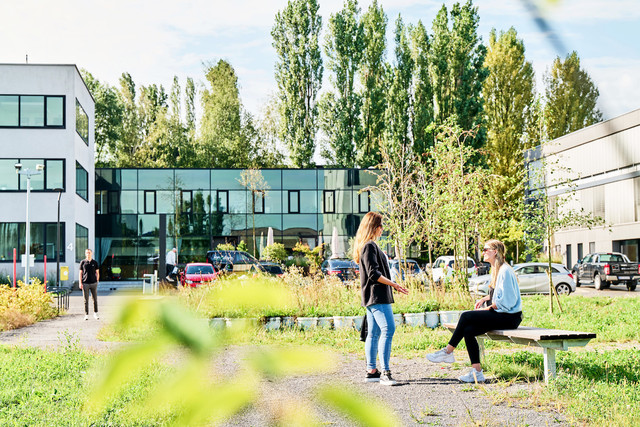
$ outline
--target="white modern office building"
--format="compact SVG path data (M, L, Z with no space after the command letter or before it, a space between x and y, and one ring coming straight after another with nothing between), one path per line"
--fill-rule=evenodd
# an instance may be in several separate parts
M0 64L0 274L5 278L9 275L13 276L13 253L15 248L18 255L18 278L22 277L20 263L20 254L25 254L27 190L26 172L45 168L30 178L31 188L29 199L30 253L35 254L35 264L29 275L42 277L45 254L47 258L47 277L55 279L58 208L58 197L60 192L60 265L69 267L69 280L76 281L79 263L84 256L84 249L94 242L94 101L75 65ZM16 173L16 164L21 165L21 174Z
M573 185L574 196L571 201L557 209L570 209L575 212L582 210L605 219L605 225L590 229L583 227L571 227L555 233L552 254L563 259L564 263L570 267L588 253L599 251L617 251L627 254L631 260L638 262L640 249L640 109L569 134L530 151L533 161L527 164L530 174L542 163L541 156L550 164L556 163L554 180L569 178ZM556 196L569 194L566 186L558 189L550 188L549 193L551 201Z

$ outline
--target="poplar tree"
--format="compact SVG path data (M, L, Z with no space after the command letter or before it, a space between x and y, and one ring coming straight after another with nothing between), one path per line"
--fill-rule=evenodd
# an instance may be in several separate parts
M596 123L602 120L602 115L596 106L599 95L598 89L586 71L580 65L580 61L577 52L573 51L562 61L558 56L554 61L550 71L546 73L544 78L546 102L545 110L546 126L549 139L554 139Z
M207 66L205 76L210 88L205 88L202 93L202 104L203 112L200 129L200 136L197 148L197 156L199 160L199 167L217 168L238 167L246 167L249 163L249 151L241 132L241 105L235 70L227 61L219 60L216 64Z
M329 138L330 151L323 156L337 167L352 167L356 165L355 147L361 136L361 129L359 119L362 102L361 98L354 88L355 78L361 61L364 44L364 38L363 25L359 19L360 10L356 0L346 0L342 10L330 17L324 49L327 57L327 68L331 71L330 80L334 86L333 91L326 94L319 105L322 129Z
M401 147L411 146L410 132L411 86L412 82L413 64L407 31L401 17L397 17L395 31L395 65L389 69L389 79L390 85L387 94L387 101L386 120L387 124L385 144L389 146L389 153L393 159L393 152L400 152Z
M433 121L433 96L431 84L429 77L429 64L428 60L429 50L429 38L426 29L420 20L417 25L409 29L411 45L411 55L414 66L413 77L413 84L411 124L411 129L413 141L413 150L418 154L424 154L433 144L433 132L429 126Z
M522 167L523 150L531 147L526 145L525 133L529 124L532 120L532 110L534 102L534 74L532 63L526 60L524 42L518 38L516 31L513 27L497 36L495 28L490 32L489 47L485 62L488 72L488 78L484 81L483 90L485 122L487 129L487 161L493 172L505 177L518 178Z
M276 63L275 79L278 85L278 95L280 99L281 128L279 133L289 149L291 161L295 167L307 167L313 164L318 111L316 97L321 86L323 69L319 41L322 21L318 13L318 4L316 0L290 0L284 10L277 13L272 31L273 45L278 56Z
M364 38L363 56L360 71L362 91L361 93L362 103L361 121L362 125L362 139L356 143L357 159L358 166L367 167L379 164L382 160L380 149L383 139L386 104L385 88L386 84L386 65L385 61L387 16L376 0L374 0L363 15L362 19Z
M122 132L117 157L117 163L119 167L136 167L136 154L140 147L141 141L138 114L138 110L136 106L136 93L135 84L129 73L124 72L119 81L120 84L119 95L123 108Z

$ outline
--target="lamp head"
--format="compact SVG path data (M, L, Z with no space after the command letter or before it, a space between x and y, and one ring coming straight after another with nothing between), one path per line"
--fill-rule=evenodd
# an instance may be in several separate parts
M14 163L15 170L16 168L16 173L18 173L22 168L22 164L20 163L16 163L15 165Z
M43 171L45 168L46 167L42 164L37 164L36 166L36 170L39 171Z

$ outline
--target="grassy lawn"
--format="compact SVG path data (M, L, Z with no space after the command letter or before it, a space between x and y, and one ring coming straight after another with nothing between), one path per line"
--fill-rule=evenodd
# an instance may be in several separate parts
M541 296L524 298L525 325L596 332L598 337L594 344L586 348L557 353L558 376L550 385L532 388L513 394L494 387L490 396L496 403L559 410L573 423L592 425L640 425L640 327L640 300L633 298L585 298L572 296L562 299L564 313L548 314L548 299ZM142 403L154 385L176 368L156 363L149 366L112 398L106 410L97 415L89 415L82 411L87 389L112 356L90 354L71 344L60 352L0 347L0 425L155 425L169 423L176 414L152 415L131 411L132 404ZM363 355L363 344L354 330L268 331L258 329L235 335L234 344L268 344L294 348L301 344L314 345L344 353ZM506 384L513 382L541 382L543 377L542 356L521 346L489 342L487 346L486 371ZM399 327L394 338L393 355L407 358L422 357L426 351L444 347L451 335L444 329L413 328L404 325ZM100 334L101 339L113 341L141 341L154 334L155 327L143 327L127 332L106 325Z

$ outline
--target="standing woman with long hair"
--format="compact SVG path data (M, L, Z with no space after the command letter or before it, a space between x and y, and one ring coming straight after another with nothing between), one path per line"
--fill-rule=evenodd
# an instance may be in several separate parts
M516 329L522 321L521 300L519 285L514 271L505 261L505 245L499 240L489 240L483 248L484 260L491 264L491 272L490 293L475 304L475 310L462 313L451 339L445 348L434 353L427 354L427 360L436 363L444 362L451 363L455 361L453 351L464 337L472 368L469 373L460 377L459 380L470 383L485 381L480 361L480 352L476 337L491 330L500 329Z
M364 217L358 229L353 250L353 259L359 263L361 284L362 304L366 309L368 331L365 346L367 366L367 372L365 382L379 382L383 385L395 385L396 381L392 378L389 365L392 340L395 330L395 323L391 306L394 301L392 288L404 294L408 293L407 289L392 281L386 256L375 242L383 233L382 216L376 212L369 212ZM382 375L376 366L376 361L378 353L380 357L380 362L382 366Z

